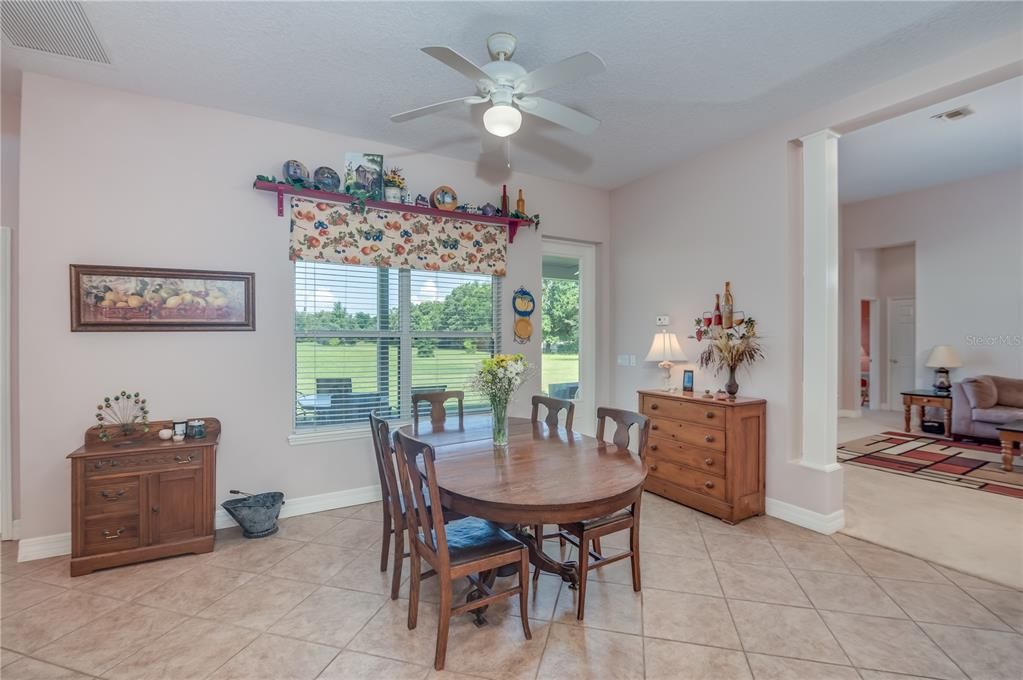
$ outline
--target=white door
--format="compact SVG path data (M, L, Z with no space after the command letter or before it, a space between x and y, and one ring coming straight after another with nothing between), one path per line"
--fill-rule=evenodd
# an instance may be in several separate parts
M915 298L900 298L888 298L888 402L890 410L902 410L901 392L915 387Z
M550 397L572 399L575 403L574 430L593 436L595 428L595 249L593 245L543 239L541 309L542 339L541 390Z

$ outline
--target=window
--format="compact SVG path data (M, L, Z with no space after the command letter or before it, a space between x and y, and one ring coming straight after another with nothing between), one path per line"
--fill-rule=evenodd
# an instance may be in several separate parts
M295 262L295 303L296 379L295 430L299 432L362 426L371 411L378 410L391 418L411 419L411 394L418 391L464 390L466 411L489 409L487 401L469 387L481 359L499 352L500 279L484 275Z

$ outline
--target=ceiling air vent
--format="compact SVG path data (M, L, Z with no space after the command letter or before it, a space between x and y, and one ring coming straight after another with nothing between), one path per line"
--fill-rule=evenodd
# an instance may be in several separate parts
M973 109L968 105L930 116L932 119L948 121L956 121L971 115L974 113Z
M13 0L0 3L0 17L3 35L15 46L102 64L111 64L85 13L82 3L62 0Z

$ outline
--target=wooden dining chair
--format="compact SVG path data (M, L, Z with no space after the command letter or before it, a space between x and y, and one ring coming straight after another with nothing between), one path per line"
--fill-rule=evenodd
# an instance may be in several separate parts
M464 391L437 391L435 392L421 392L412 394L412 406L414 427L418 431L420 411L420 404L425 402L430 404L430 420L433 425L443 424L446 420L446 413L445 402L456 398L458 405L459 428L464 427Z
M394 434L394 444L399 460L399 472L406 503L406 512L410 538L410 578L408 628L413 630L417 624L420 584L421 578L434 575L440 580L440 608L434 666L439 672L444 667L451 616L475 610L506 597L519 595L520 617L525 639L530 640L531 634L528 621L529 555L527 547L513 536L493 523L479 518L467 517L444 524L434 464L435 454L431 446L399 431ZM515 565L518 572L518 585L495 593L487 584L485 573L506 565ZM466 576L481 597L453 607L452 580ZM432 568L427 574L421 574L421 560L425 560Z
M380 571L387 571L390 544L393 536L394 550L394 565L390 595L392 600L397 599L400 587L403 559L410 555L405 550L405 535L407 527L404 498L402 494L388 423L374 412L369 415L372 438L382 494L383 532L382 537ZM463 516L446 508L442 508L444 520L449 521Z
M559 399L537 395L532 396L532 405L531 422L539 422L539 406L542 405L546 408L546 416L544 420L549 429L554 430L559 427L559 417L562 410L566 411L565 429L571 431L573 428L573 423L575 403L569 400Z
M634 591L639 592L641 587L639 540L640 512L642 493L641 491L631 505L619 511L603 517L559 526L559 537L578 548L578 561L579 577L577 619L583 621L588 571L630 557ZM648 417L630 411L599 406L597 410L597 440L604 442L606 420L615 421L616 428L612 441L618 448L628 450L632 440L631 431L634 425L638 434L637 449L640 458L644 458L650 425ZM600 537L629 529L629 550L606 558L601 552ZM534 574L535 582L539 574Z

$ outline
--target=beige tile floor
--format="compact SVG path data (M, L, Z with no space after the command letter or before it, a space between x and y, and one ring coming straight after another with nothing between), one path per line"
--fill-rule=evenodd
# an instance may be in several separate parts
M131 566L70 580L66 557L17 564L15 544L3 543L0 646L3 680L102 678L180 680L195 678L341 679L508 678L657 678L725 680L905 680L909 678L1019 680L1023 666L1023 593L843 535L828 538L772 518L754 518L735 527L649 494L643 508L643 593L633 593L626 561L591 574L585 623L574 619L575 593L557 578L544 574L528 608L534 640L522 638L517 603L506 601L488 611L489 625L478 630L467 615L453 620L446 671L436 674L431 667L436 629L436 579L425 581L418 630L406 630L407 581L397 602L386 597L390 575L379 573L379 506L375 504L283 520L277 537L247 542L234 531L220 532L214 553ZM605 539L605 550L626 545L622 536Z

